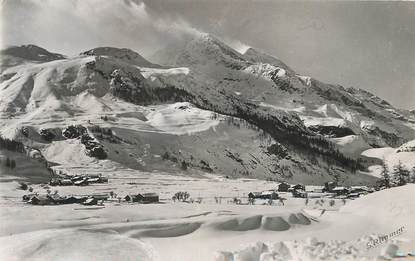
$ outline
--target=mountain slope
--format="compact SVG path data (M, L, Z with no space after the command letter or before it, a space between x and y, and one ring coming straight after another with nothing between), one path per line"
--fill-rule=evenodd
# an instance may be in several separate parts
M398 146L404 142L414 138L413 121L405 112L395 108L385 101L374 95L364 90L352 88L347 89L339 85L327 84L306 76L300 76L282 62L275 58L252 49L248 49L245 55L241 55L235 51L231 51L227 48L219 48L225 45L215 38L202 34L180 44L166 47L165 51L159 51L154 57L159 63L189 66L198 77L210 82L223 92L237 95L248 100L257 105L297 113L307 126L311 126L316 132L338 138L346 135L355 134L362 135L367 142L373 146L379 147L386 146Z
M116 61L121 62L132 64L137 66L150 67L155 67L157 68L161 66L152 63L147 60L139 54L129 49L125 48L119 49L121 48L107 47L98 47L81 53L81 55L96 56L102 56L109 57L116 60Z
M294 70L293 70L283 62L280 60L274 57L251 47L247 49L243 55L246 59L254 63L261 63L270 64L279 67L283 68L291 74L295 74Z
M125 167L149 171L185 172L206 171L234 177L244 176L320 184L325 181L336 179L348 185L375 182L369 175L351 173L364 166L356 160L360 153L369 147L390 144L399 145L415 135L409 119L396 109L366 92L322 83L316 80L296 75L289 67L274 58L248 51L250 58L240 54L210 35L202 34L158 53L156 62L163 65L183 66L179 68L162 67L149 62L132 50L107 47L95 48L76 57L40 63L30 63L8 68L2 71L0 89L0 131L3 136L19 140L41 150L49 160L59 164L58 168L70 171L83 166L87 168L118 168ZM361 148L342 150L345 143L334 140L349 135L356 135L363 140ZM61 134L70 131L80 132L69 137Z
M1 63L0 71L8 67L15 66L22 63L27 61L38 62L46 62L50 61L63 59L65 58L62 54L52 53L42 48L35 45L24 45L22 46L12 46L0 51L0 58L1 56L0 65Z

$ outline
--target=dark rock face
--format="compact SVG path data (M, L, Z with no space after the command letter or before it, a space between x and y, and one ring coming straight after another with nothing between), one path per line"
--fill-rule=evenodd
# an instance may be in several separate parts
M345 127L329 126L325 126L317 125L315 126L310 126L309 129L318 134L330 137L337 138L351 135L355 135L355 133L349 128Z
M98 142L86 133L81 136L81 143L84 145L87 150L87 151L88 156L94 157L100 159L105 159L107 158L107 154L105 151L103 146Z
M45 129L41 129L43 130L40 130L39 134L41 135L43 139L50 142L51 141L56 137L55 134L50 131L51 130Z
M78 138L79 137L86 133L87 133L87 129L84 126L80 125L71 125L64 129L62 133L65 138L70 139Z
M192 100L194 96L182 89L177 88L173 86L168 86L160 88L147 86L144 82L144 80L134 76L130 74L120 70L114 70L109 77L111 77L110 84L111 86L110 91L113 95L122 99L136 104L145 105L155 104L169 102L182 102Z
M87 155L93 157L100 159L105 159L107 158L107 154L102 145L88 134L87 128L81 125L71 125L64 129L62 133L65 138L69 139L80 138L81 142L85 147L87 151Z
M267 149L268 153L271 154L275 155L280 158L284 158L288 156L289 155L287 150L283 145L279 144L271 144Z
M382 130L377 127L369 130L368 129L368 133L372 135L382 137L388 145L392 147L396 147L400 145L403 141L402 138L398 137L397 135L393 133L389 133Z

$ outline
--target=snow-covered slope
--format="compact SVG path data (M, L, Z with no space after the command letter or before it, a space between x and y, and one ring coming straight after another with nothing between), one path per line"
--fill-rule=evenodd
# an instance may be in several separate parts
M413 120L408 113L392 107L389 103L374 95L364 90L323 83L310 77L297 75L292 69L277 59L251 48L243 56L231 49L211 35L201 34L174 44L156 53L153 57L158 63L179 66L187 66L198 79L211 82L218 88L226 92L235 93L257 104L265 103L287 111L296 111L299 107L303 108L298 114L305 121L307 126L313 126L315 130L322 134L338 137L354 134L361 135L370 144L374 146L392 146L396 147L407 141L415 138ZM334 132L339 126L340 121L343 128L351 129L345 132L341 129L338 134Z
M52 53L40 47L33 45L24 45L22 46L12 46L0 51L0 71L2 71L6 68L27 62L46 62L50 61L63 59L65 58L62 54Z
M226 261L239 260L262 261L293 260L342 260L346 261L359 260L411 260L406 254L413 251L415 232L414 220L415 216L415 205L412 198L415 191L415 184L410 184L405 186L393 188L370 194L348 203L337 212L326 214L319 218L319 222L334 225L328 229L326 227L310 233L311 237L302 237L298 240L270 241L259 238L249 245L235 251L228 251L231 249L222 249L227 251L218 251L216 260ZM407 256L400 258L393 256L401 252ZM379 236L388 238L379 243ZM378 239L378 245L373 243ZM367 246L376 246L371 248Z
M284 64L273 57L251 50L242 55L211 35L201 34L158 52L151 63L132 50L107 47L95 48L74 57L44 62L28 62L2 70L0 88L0 130L3 136L19 139L43 150L48 157L71 168L79 164L117 165L136 169L176 171L191 169L213 172L234 176L246 175L279 180L318 183L333 179L332 173L339 173L341 181L348 183L372 182L373 178L363 175L350 177L349 173L357 167L354 159L364 150L374 146L398 146L406 141L414 138L415 132L407 115L371 94L358 89L345 89L341 86L325 84L311 78L305 80ZM80 125L87 127L88 135L103 147L107 155L105 160L78 158L79 154L84 154L81 142L68 140L56 134L65 130L70 125ZM41 129L53 131L57 136L51 140L42 140ZM33 128L33 135L22 136L22 127ZM182 67L161 67L166 65Z
M290 73L290 74L294 74L295 72L290 67L280 60L272 56L251 47L247 49L243 55L246 59L254 63L261 63L273 65L277 67L280 67L284 69Z
M385 147L383 148L374 148L363 151L362 155L370 158L374 158L379 160L379 162L384 161L389 169L390 172L392 172L395 166L399 164L399 161L407 170L411 171L415 166L415 139L402 145L398 148ZM368 168L372 176L380 177L382 169L380 165L376 164Z
M98 47L81 53L81 55L96 56L103 56L112 58L118 61L118 62L122 62L145 67L160 67L160 66L152 63L147 60L139 54L135 52L130 49L125 48L103 47Z

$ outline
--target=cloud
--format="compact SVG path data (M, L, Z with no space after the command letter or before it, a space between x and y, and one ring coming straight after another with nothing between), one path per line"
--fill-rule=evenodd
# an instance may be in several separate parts
M14 44L26 44L33 43L54 51L62 52L66 54L75 54L87 49L99 46L109 46L126 47L134 49L142 53L150 54L167 43L185 35L198 34L198 30L192 27L183 19L164 18L155 14L150 15L144 2L137 2L130 0L48 0L41 1L35 0L4 0L2 4L3 15L2 46Z

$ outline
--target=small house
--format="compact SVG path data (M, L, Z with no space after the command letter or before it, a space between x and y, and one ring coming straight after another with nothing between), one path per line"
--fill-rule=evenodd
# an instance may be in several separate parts
M84 202L87 198L88 197L76 196L69 196L64 199L62 204L71 204L80 203Z
M306 189L307 192L316 193L323 193L325 191L325 187L323 186L307 186Z
M354 193L365 194L369 193L370 189L368 187L364 186L352 186L350 192L350 193Z
M29 193L31 194L23 195L22 199L24 200L22 201L28 201L33 197L37 195L36 193Z
M84 177L79 175L74 175L76 176L72 176L71 179L73 182L79 181L84 179Z
M98 203L98 199L94 198L90 197L92 198L88 198L81 204L86 205L97 205Z
M261 194L260 192L251 192L248 194L248 198L254 198L255 199L260 198Z
M158 194L154 193L140 193L142 194L137 194L133 199L134 202L147 203L154 203L159 202L159 198Z
M360 197L360 194L358 193L351 193L346 196L346 197L350 199L354 199Z
M126 195L124 198L125 201L130 202L133 200L133 197L129 195Z
M62 179L59 181L60 185L64 186L68 186L73 185L73 183L71 179Z
M297 184L291 187L293 188L291 189L296 190L301 190L305 191L305 186L301 184Z
M300 198L307 198L307 192L306 192L303 190L293 190L292 193L293 197Z
M47 205L51 204L51 200L45 195L35 195L27 202L34 205Z
M47 196L47 197L50 201L51 203L56 204L62 204L64 199L66 198L62 197L58 194L50 194L48 195Z
M289 188L290 190L290 185L288 183L282 182L284 183L280 183L278 186L278 191L281 192L288 192Z
M89 177L87 178L88 182L89 183L98 183L99 181L99 177Z
M265 191L261 192L260 197L262 199L276 199L278 198L278 194L273 190L267 190L269 191Z
M86 178L82 178L84 179L78 180L73 182L74 185L79 186L84 186L88 185L88 179Z
M99 179L99 183L108 183L108 177L100 176Z
M332 192L337 194L335 195L344 195L350 192L349 191L346 187L337 187L331 190L333 191Z
M90 196L98 200L108 200L109 196L107 193L104 193L100 194L94 194Z
M333 189L337 186L337 182L327 182L324 184L325 190L325 192L332 192Z

